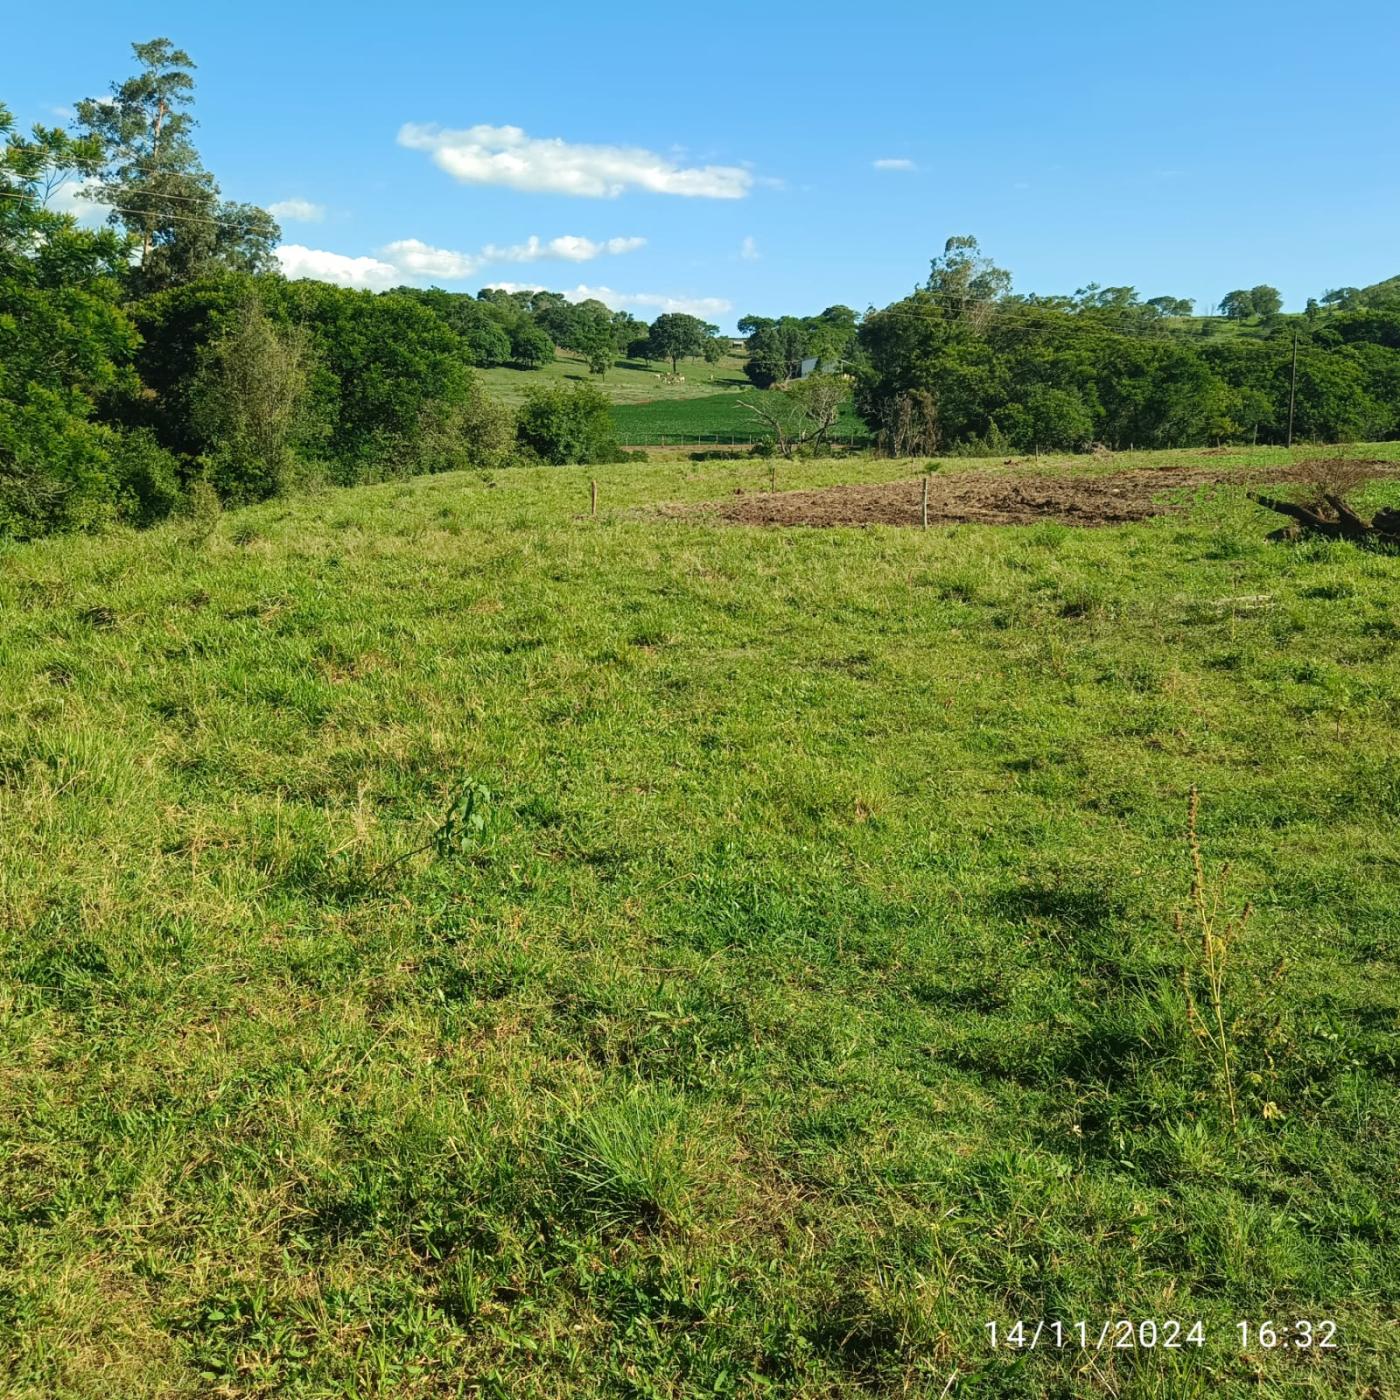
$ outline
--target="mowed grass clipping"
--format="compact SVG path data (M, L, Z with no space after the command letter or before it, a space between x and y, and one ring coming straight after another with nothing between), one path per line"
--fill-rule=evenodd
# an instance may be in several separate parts
M1374 1396L1400 1393L1396 942L1400 887L1400 560L1336 545L1267 543L1277 520L1226 488L1134 527L761 530L648 517L646 507L763 487L763 463L512 471L365 488L227 514L206 537L189 525L0 552L0 1390L11 1396ZM1195 785L1209 881L1229 861L1226 912L1253 905L1223 992L1240 1127L1232 1129L1219 1062L1187 1014L1174 912L1187 902L1186 804ZM1206 1345L1175 1350L991 1350L985 1323L1018 1320L1203 1319ZM1336 1319L1336 1350L1240 1347L1237 1320ZM908 477L913 463L783 463L790 486Z

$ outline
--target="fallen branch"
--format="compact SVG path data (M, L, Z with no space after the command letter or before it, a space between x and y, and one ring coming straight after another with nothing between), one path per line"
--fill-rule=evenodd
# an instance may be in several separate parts
M1324 493L1322 504L1310 506L1251 493L1250 498L1260 505L1295 521L1302 531L1315 533L1327 538L1348 539L1359 543L1400 547L1400 511L1384 508L1370 521L1365 520L1336 493Z

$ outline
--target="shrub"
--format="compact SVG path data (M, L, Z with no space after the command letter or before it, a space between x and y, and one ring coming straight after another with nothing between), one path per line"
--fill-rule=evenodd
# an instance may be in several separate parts
M494 398L478 383L473 381L463 399L456 401L437 400L425 405L420 416L418 433L405 446L405 459L400 462L401 474L432 473L452 470L497 468L508 464L515 453L516 439L515 415L509 406Z
M139 527L152 525L169 516L181 502L179 459L161 447L154 433L146 429L109 432L107 446L117 515L126 523Z
M591 384L580 383L570 386L538 386L528 392L517 418L517 438L523 448L541 461L552 464L616 462L623 459L607 397Z
M104 431L85 418L86 405L79 394L30 386L26 402L10 403L0 399L0 538L33 539L55 531L93 529L110 520L113 514L111 468Z
M1024 412L1026 425L1020 435L1013 431L1012 436L1019 438L1021 446L1040 447L1055 450L1084 451L1094 439L1094 417L1080 394L1076 391L1037 385L1027 395Z

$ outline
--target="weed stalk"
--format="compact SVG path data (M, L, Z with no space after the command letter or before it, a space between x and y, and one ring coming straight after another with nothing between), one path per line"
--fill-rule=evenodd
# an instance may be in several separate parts
M1197 1039L1208 1048L1218 1064L1232 1126L1237 1132L1239 1123L1233 1048L1225 1014L1225 987L1232 949L1252 914L1252 905L1247 903L1236 916L1222 915L1222 903L1228 884L1230 864L1223 864L1212 889L1208 878L1198 833L1199 795L1195 784L1190 791L1186 834L1192 872L1188 911L1177 910L1173 920L1184 954L1182 978L1189 1022Z

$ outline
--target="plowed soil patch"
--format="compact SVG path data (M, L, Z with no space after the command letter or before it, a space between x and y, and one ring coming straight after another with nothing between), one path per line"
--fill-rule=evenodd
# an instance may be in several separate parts
M1140 469L1094 476L1050 476L971 471L929 477L928 516L930 524L976 523L1016 525L1051 520L1077 526L1103 526L1142 520L1185 508L1198 490L1225 485L1260 487L1268 484L1314 480L1320 463L1305 462L1286 467L1258 469ZM843 485L817 490L761 493L736 492L733 496L698 506L666 508L666 515L703 515L736 524L781 526L920 525L922 479L880 484ZM1348 467L1363 468L1367 477L1400 476L1400 464L1380 460L1348 461Z

